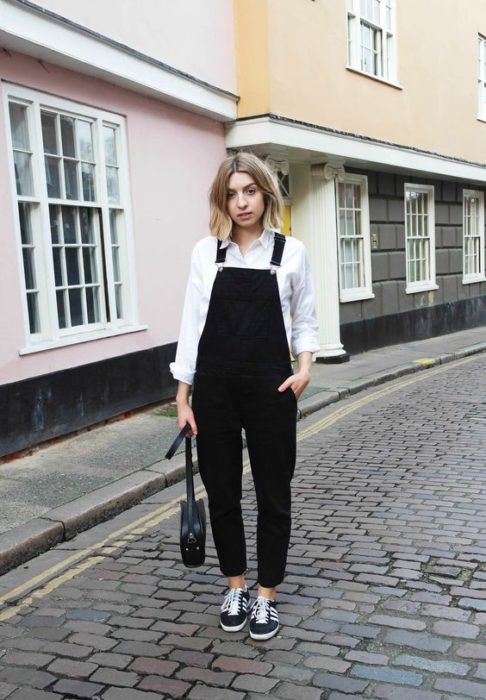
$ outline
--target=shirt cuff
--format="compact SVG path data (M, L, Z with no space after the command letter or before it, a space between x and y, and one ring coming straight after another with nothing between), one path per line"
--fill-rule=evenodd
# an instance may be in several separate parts
M169 364L169 368L173 376L177 381L181 381L191 386L193 383L195 372L191 371L186 368L180 366L174 362Z
M303 337L293 342L292 347L292 353L295 358L301 353L306 351L314 353L320 350L320 346L314 337Z

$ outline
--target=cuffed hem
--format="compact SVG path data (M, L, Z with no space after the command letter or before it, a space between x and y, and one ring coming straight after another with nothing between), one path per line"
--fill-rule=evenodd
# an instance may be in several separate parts
M183 382L189 385L193 384L195 373L184 369L179 366L174 362L169 364L169 368L175 380Z

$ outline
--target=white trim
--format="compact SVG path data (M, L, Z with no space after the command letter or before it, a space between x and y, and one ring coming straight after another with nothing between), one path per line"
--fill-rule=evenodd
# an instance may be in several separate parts
M465 285L481 282L486 280L485 259L485 230L484 201L484 192L479 190L463 189L463 209L462 246L463 274L462 283ZM479 265L480 269L479 273L475 273L467 275L465 271L466 267L465 260L465 235L464 216L465 212L464 205L464 201L466 197L477 197L479 201L478 211L479 217L478 223L479 237L480 242L479 247L480 263Z
M406 286L405 293L410 294L438 289L436 282L436 264L435 241L435 190L433 185L423 185L412 183L404 183L404 210L405 232L405 266ZM430 279L424 280L413 282L408 282L408 254L406 194L408 190L427 194L428 219L429 261Z
M362 262L364 270L365 286L358 288L352 288L346 289L342 287L341 278L340 241L339 224L337 218L337 247L339 274L339 290L340 302L343 303L375 298L372 289L371 256L370 229L369 207L368 190L368 179L366 175L351 174L347 174L338 179L336 183L336 213L338 218L339 212L339 185L348 183L351 184L356 184L360 186L361 236L363 240L363 258Z
M132 228L130 214L130 197L126 148L125 118L118 115L19 86L2 83L7 143L9 147L9 166L18 258L19 276L24 316L25 347L20 354L53 348L139 329L140 325L135 297L133 293L136 288ZM88 323L83 327L59 328L50 228L49 207L53 205L94 208L101 211L103 218L103 243L98 234L96 249L98 258L100 319L98 323ZM59 114L65 113L88 118L93 125L93 142L97 171L95 201L89 202L48 198L45 178L43 141L41 123L41 112L43 108L55 110ZM40 333L30 333L22 255L22 249L18 205L19 201L31 202L36 208L35 215L38 222L33 231L33 239L36 246L36 271L39 300ZM12 143L8 105L11 100L26 105L29 128L30 147L32 151L32 168L34 196L28 197L18 196L16 192L12 152ZM124 223L123 230L120 234L120 246L126 248L125 260L121 260L125 302L123 318L118 319L115 308L112 263L111 235L107 213L112 208L122 210ZM118 205L112 206L107 198L104 151L101 130L106 123L116 128L118 154L120 199ZM105 253L106 285L100 258L102 246ZM104 310L106 298L110 308L110 320L105 319Z
M386 85L390 86L399 90L404 90L403 86L398 83L391 80L385 79L363 71L350 65L346 65L346 69L351 72L358 74L362 76Z
M396 51L396 5L395 0L389 0L391 13L390 29L387 28L386 15L386 4L384 0L378 4L379 17L377 21L365 16L361 11L361 3L356 0L348 0L346 10L348 57L347 63L349 68L355 70L364 75L378 79L393 84L396 80ZM381 71L376 74L362 69L362 29L363 25L378 34L380 45L376 51ZM391 40L391 52L390 47L389 40Z
M77 344L87 342L143 331L148 329L148 325L133 326L111 330L96 331L91 333L79 334L77 336L65 337L62 341L58 341L51 343L44 343L31 347L25 347L18 350L19 356L27 355Z
M420 173L486 183L486 167L482 164L462 162L438 155L417 151L406 146L400 147L393 144L382 143L355 135L332 132L316 125L292 123L276 119L271 116L263 116L236 122L226 128L226 148L231 149L246 148L260 146L267 148L272 144L302 151L303 156L308 160L310 151L315 159L329 160L333 158L338 158L347 165L373 164L377 166L386 166L387 169L396 168Z
M478 119L482 121L486 121L486 39L483 35L478 35L479 71L478 78Z
M31 7L9 0L0 0L0 45L7 49L24 53L78 72L98 77L137 92L170 102L189 110L222 121L235 119L237 115L237 96L172 69L161 62L134 51L61 17L35 6Z

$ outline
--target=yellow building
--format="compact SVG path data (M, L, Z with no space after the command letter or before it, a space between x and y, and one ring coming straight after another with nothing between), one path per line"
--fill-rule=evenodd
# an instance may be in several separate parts
M486 322L486 295L484 217L484 190L486 177L486 15L484 0L329 0L234 0L238 90L238 119L227 126L226 147L253 151L271 159L286 189L288 228L306 243L312 260L321 329L321 361L342 361L348 352L452 331Z

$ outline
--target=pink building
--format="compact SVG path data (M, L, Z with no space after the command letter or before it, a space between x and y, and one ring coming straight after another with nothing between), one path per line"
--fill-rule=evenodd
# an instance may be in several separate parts
M214 169L225 153L223 123L236 118L236 88L232 4L224 0L181 0L174 2L115 0L43 0L41 7L26 0L0 0L0 68L2 109L0 113L0 209L2 213L0 299L0 457L173 394L173 383L167 367L174 354L189 253L194 242L206 233L208 216L207 193Z

